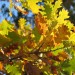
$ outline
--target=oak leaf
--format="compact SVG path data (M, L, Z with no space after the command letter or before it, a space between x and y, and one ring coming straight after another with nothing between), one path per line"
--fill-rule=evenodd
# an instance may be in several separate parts
M4 63L0 62L0 70L3 70L3 64Z
M63 26L59 26L58 29L59 30L54 30L54 40L56 43L60 43L64 40L68 40L70 35L70 33L68 27L65 25L61 25Z
M40 75L40 71L38 67L34 65L30 62L25 65L25 69L27 73L27 75Z
M45 35L48 30L48 28L47 21L45 17L43 17L41 13L38 13L36 17L35 18L35 23L39 33L43 35Z

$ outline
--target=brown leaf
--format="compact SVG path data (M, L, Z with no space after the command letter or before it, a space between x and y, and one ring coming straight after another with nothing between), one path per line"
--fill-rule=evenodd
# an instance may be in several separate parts
M1 52L0 53L0 61L6 62L7 60L8 62L8 57L4 54Z
M28 41L24 44L29 48L33 48L37 45L36 44L33 40L29 39L30 40L26 40Z
M53 74L54 75L58 75L57 67L52 65L51 66L51 71Z
M40 75L40 71L38 67L34 65L30 62L25 65L25 69L27 73L27 75Z
M68 40L68 39L70 35L70 33L68 27L65 25L61 25L63 26L58 27L58 30L54 30L54 39L55 43L59 44L60 43L64 40Z

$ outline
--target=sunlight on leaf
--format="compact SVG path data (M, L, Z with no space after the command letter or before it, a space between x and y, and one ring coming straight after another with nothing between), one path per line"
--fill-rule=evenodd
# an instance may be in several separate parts
M3 64L4 63L0 62L0 69L2 72L3 68Z

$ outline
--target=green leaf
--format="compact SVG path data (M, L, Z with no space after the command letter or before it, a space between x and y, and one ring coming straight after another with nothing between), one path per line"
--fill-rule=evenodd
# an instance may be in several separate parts
M73 74L71 73L75 71L75 65L74 67L75 63L75 58L72 59L67 61L64 61L61 65L61 66L63 70L63 72L68 73L69 73L69 75Z
M37 42L38 42L41 37L41 36L38 31L36 27L35 27L32 32L35 36L34 40Z
M19 65L18 67L15 65L6 65L5 69L7 70L7 74L8 73L11 75L21 75L19 68Z
M0 35L0 46L3 46L8 44L11 40L11 39L4 36L5 35Z
M47 2L48 3L45 3L43 10L45 17L46 15L49 20L51 17L52 9L53 5L52 4Z
M53 48L50 50L57 50L53 52L56 56L58 53L63 51L63 48L64 46L62 42L60 45Z
M13 41L11 42L20 42L21 38L21 37L17 32L13 31L14 32L9 32L7 36L9 38Z
M73 71L71 72L75 71L75 65L74 67L75 63L75 59L74 57L71 61L70 59L70 67L69 68Z
M19 44L24 43L28 40L23 36L19 35L16 31L11 31L13 32L9 32L7 36L9 38L10 38L12 43L21 43Z

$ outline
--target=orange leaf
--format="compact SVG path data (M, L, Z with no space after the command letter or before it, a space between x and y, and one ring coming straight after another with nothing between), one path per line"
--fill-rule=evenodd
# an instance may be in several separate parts
M35 23L39 33L43 35L45 35L48 29L47 22L46 18L41 15L43 14L38 13L36 17L35 18Z
M3 70L3 64L4 63L0 62L0 70Z
M37 45L36 44L33 40L29 39L30 40L26 40L28 41L24 44L29 48L33 48Z
M65 25L61 25L63 26L58 27L58 29L53 31L54 33L54 39L55 43L59 44L60 43L64 40L68 40L70 33L68 27Z

